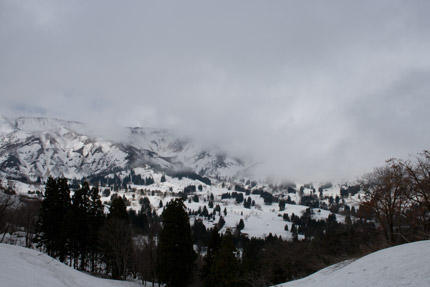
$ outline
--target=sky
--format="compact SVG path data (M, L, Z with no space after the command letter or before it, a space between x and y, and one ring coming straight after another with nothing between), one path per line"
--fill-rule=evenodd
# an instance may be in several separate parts
M260 173L291 180L354 180L393 157L404 158L429 148L430 134L430 1L423 0L399 1L393 0L365 1L244 1L116 1L102 0L48 1L0 0L0 114L4 116L42 116L81 121L91 125L108 137L114 135L117 126L134 126L168 128L201 142L214 144L235 155L253 158L257 162Z

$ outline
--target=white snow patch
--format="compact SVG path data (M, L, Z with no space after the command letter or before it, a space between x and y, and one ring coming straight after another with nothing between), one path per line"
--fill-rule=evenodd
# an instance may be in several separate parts
M139 282L120 281L98 278L76 270L38 251L17 246L4 244L0 244L0 285L11 287L26 287L30 286L37 287L53 287L64 286L85 287L89 286L96 287L125 287L142 286Z
M333 265L302 279L278 285L278 287L340 287L347 286L352 287L371 286L375 287L398 286L404 286L425 287L430 286L430 241L426 240L393 247L381 250L363 257L355 261L351 260Z

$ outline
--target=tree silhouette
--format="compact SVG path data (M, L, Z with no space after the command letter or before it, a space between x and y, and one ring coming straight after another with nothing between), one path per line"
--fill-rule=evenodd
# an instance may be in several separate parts
M36 238L39 247L44 246L48 254L53 257L58 257L63 263L66 258L67 252L66 244L67 240L67 235L64 226L65 217L70 207L70 193L66 178L55 179L49 177L46 184L37 227L38 235Z
M190 224L182 199L174 199L167 204L162 214L162 220L163 226L160 235L160 239L158 249L157 265L160 279L170 287L178 287L187 286L192 277L193 264L196 258L196 255L193 249Z

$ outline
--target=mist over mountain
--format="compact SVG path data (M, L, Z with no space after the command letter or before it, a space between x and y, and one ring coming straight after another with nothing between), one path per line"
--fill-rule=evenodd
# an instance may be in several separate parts
M80 122L59 120L50 118L34 117L6 118L2 117L0 123L0 172L6 176L35 181L39 178L45 179L49 176L73 178L80 178L111 173L133 168L144 167L160 172L168 172L188 171L202 176L221 177L232 177L238 175L251 166L251 162L242 160L231 156L214 147L207 148L165 129L143 128L124 128L122 140L106 140L90 130L88 126Z

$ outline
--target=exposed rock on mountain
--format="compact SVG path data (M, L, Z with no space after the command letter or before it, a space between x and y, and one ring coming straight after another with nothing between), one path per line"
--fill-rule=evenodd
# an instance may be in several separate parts
M118 141L111 141L97 136L83 123L46 118L8 118L0 117L0 173L6 176L29 181L35 181L39 178L45 178L50 175L55 176L64 176L70 178L79 178L102 174L106 174L132 168L143 167L166 172L188 171L201 175L215 177L228 177L233 176L250 166L243 161L229 156L225 153L215 148L205 148L188 139L180 138L171 131L147 128L125 128L125 138Z

